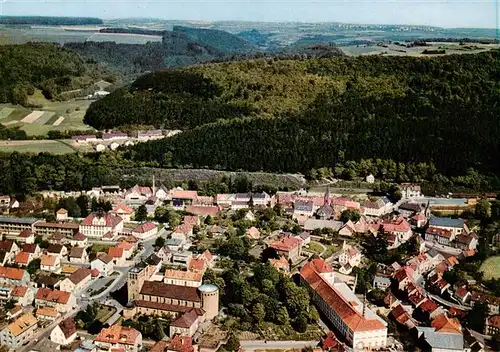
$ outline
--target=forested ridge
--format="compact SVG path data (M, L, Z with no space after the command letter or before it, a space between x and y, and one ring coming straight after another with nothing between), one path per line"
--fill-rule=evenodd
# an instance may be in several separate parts
M433 163L439 171L447 175L460 174L470 166L485 172L499 172L500 123L499 118L500 70L499 51L472 55L455 55L426 58L363 56L354 58L338 57L322 59L287 60L265 59L203 65L176 71L164 71L144 76L130 87L115 93L91 106L86 118L95 127L110 127L130 123L148 124L168 128L179 128L188 130L170 139L138 145L130 150L130 158L140 161L151 161L163 166L204 167L231 170L258 170L282 172L298 172L326 166L332 167L340 161L379 158L408 163ZM212 88L209 95L199 93L200 82ZM209 106L223 107L227 110L214 108L212 113Z
M102 20L98 18L88 17L69 17L37 16L0 16L0 24L15 25L48 25L52 26L61 25L97 25L104 24Z
M40 89L47 99L51 99L61 92L80 88L91 84L100 79L102 73L95 66L88 63L78 54L70 50L51 44L30 43L21 45L0 45L0 102L26 105L28 96L34 93L34 89Z

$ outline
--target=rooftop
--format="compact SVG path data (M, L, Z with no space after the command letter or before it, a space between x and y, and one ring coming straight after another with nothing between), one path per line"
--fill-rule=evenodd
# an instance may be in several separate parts
M279 251L290 251L298 247L302 244L301 240L297 238L289 236L286 236L274 242L269 246Z
M36 218L17 218L0 216L0 223L7 223L20 224L24 224L31 225L40 220Z
M322 259L317 259L315 264L308 263L304 265L300 272L301 277L317 292L328 305L332 307L348 326L354 331L369 331L386 329L387 323L369 309L365 307L365 315L362 314L363 310L363 304L346 284L342 282L337 284L332 285L325 280L321 274L316 270L317 266L322 267L321 263Z
M430 216L429 226L440 227L462 228L463 228L465 223L463 219L458 218L442 217Z
M200 302L201 300L198 291L196 287L182 286L166 284L162 282L152 281L145 281L140 292L140 294L152 296L156 296L174 299L183 300L194 302Z
M134 345L139 337L140 336L140 332L133 328L121 326L122 325L114 325L110 327L102 329L95 339L95 341L101 342L112 343L117 343L127 345Z
M14 336L18 336L38 323L38 320L30 313L26 313L17 319L7 327L10 333Z
M49 288L39 288L35 298L37 300L56 302L60 304L66 304L69 300L71 296L71 293L69 292L57 290L52 290Z

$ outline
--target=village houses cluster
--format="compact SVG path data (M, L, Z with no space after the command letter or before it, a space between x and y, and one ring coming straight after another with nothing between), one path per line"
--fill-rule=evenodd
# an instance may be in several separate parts
M73 314L87 305L94 298L85 296L89 288L104 278L123 278L127 285L128 304L119 311L122 319L132 319L139 315L161 316L166 314L174 317L167 332L171 340L158 342L151 351L195 351L198 336L220 313L218 286L203 283L203 275L210 268L214 268L218 258L208 250L198 253L191 250L195 227L206 226L209 234L215 238L224 236L227 229L219 224L202 225L207 217L216 218L222 214L243 211L245 220L255 221L255 210L279 206L285 215L301 228L300 234L277 230L267 234L256 224L248 228L244 235L257 246L273 249L276 255L268 261L286 275L298 274L300 285L308 290L311 300L328 324L335 328L335 334L329 333L319 345L325 350L340 351L393 348L397 345L388 335L388 324L364 298L354 293L357 279L352 270L365 266L363 247L353 239L365 236L386 236L389 249L395 249L412 240L417 243L418 253L404 264L379 265L372 286L386 292L385 303L389 319L414 331L416 340L431 351L464 351L468 345L464 329L456 318L478 302L488 302L490 310L486 333L491 335L500 329L499 298L470 290L467 284L455 288L444 280L444 273L462 260L475 254L479 239L463 219L434 216L418 185L402 184L402 200L393 203L387 197L361 198L303 191L279 192L272 196L264 192L221 194L210 197L179 188L168 189L162 185L153 187L137 185L125 191L113 185L84 192L89 196L111 201L114 207L110 212L96 211L82 219L71 219L66 209L58 209L55 223L33 218L0 217L0 295L1 302L14 302L15 306L8 313L8 322L0 332L0 344L16 349L30 342L50 325L50 337L38 343L40 351L51 343L57 346L75 346L82 351L140 351L143 345L141 333L137 329L116 324L104 327L92 340L80 338ZM162 204L186 213L179 225L166 231L168 225L149 221L135 222L135 211L144 204L150 218ZM325 259L313 254L311 247L322 240L324 230L337 234L338 250ZM107 297L115 283L94 293L95 298ZM357 219L340 221L346 209L359 214ZM65 197L77 194L60 192L44 192L45 197ZM153 249L151 240L165 235L165 244ZM35 260L39 260L35 282L29 270ZM96 243L106 249L95 253L90 250ZM4 197L5 206L10 207L12 202ZM40 237L47 244L41 248Z

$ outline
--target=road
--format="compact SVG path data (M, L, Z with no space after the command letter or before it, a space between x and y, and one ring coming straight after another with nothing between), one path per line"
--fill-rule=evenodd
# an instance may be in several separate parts
M435 300L444 305L449 307L453 307L457 309L459 309L463 311L468 311L472 309L471 307L467 306L465 306L453 303L446 300L445 300L439 296L428 293L429 297L430 297Z
M267 342L260 340L250 340L248 341L240 341L241 346L244 351L252 351L264 349L301 349L305 347L314 347L318 344L318 340L310 341L267 341Z

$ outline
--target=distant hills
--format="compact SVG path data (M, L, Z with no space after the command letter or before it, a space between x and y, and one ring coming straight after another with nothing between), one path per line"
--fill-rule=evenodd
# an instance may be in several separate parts
M65 25L101 25L104 23L102 19L90 17L64 17L42 16L0 16L0 24L11 25L46 25L50 26Z

